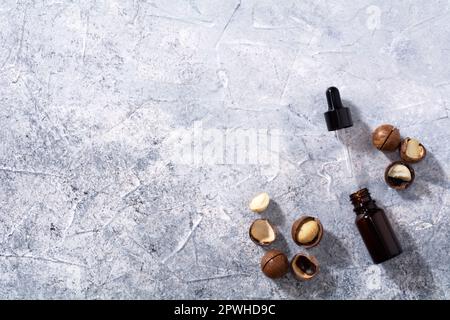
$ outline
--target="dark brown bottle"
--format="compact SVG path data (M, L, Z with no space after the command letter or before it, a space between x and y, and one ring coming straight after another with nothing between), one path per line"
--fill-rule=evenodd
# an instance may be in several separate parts
M400 244L383 210L379 208L371 197L368 189L364 188L350 195L351 202L353 203L355 213L357 214L355 222L374 263L378 264L399 255L402 251Z

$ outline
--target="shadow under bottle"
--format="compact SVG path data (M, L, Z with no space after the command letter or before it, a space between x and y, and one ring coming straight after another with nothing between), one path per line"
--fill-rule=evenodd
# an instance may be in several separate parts
M401 246L394 232L388 219L383 210L376 205L369 192L368 189L364 188L350 195L351 202L353 203L355 213L357 214L355 221L357 227L373 261L376 264L386 261L398 255L402 252Z

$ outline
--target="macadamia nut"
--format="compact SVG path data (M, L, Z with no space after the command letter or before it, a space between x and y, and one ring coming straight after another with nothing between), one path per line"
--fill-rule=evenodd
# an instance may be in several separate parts
M297 245L307 248L313 247L319 244L322 238L323 234L323 228L321 223L319 219L314 217L308 216L304 215L306 216L302 216L293 223L291 230L291 234L292 238Z
M419 158L423 152L423 147L421 146L419 141L415 139L409 139L408 143L407 141L406 151L406 155L411 158Z
M375 129L372 135L372 142L375 147L380 150L385 151L393 151L397 149L401 141L400 134L399 130L392 125L388 124L383 124Z
M424 158L426 154L426 150L424 146L416 139L412 138L405 138L401 144L400 153L401 158L406 162L411 163L419 162L420 161Z
M269 251L261 258L261 270L267 277L272 278L279 278L283 276L288 272L289 268L289 262L286 255L282 252L278 250L274 249Z
M317 235L319 231L319 227L318 223L314 220L311 220L306 222L300 227L300 231L298 232L297 237L298 242L302 243L303 244L309 243L316 238Z
M413 183L415 176L414 169L409 165L405 162L401 161L395 161L388 166L385 171L385 180L388 185L393 188L399 190L403 190L409 187Z
M251 211L260 213L267 209L268 206L270 201L270 198L268 194L264 192L259 194L252 199L249 205L249 207Z
M257 219L251 224L249 231L249 235L252 241L259 245L265 246L270 244L274 242L276 238L276 233L275 229L267 219Z
M388 176L392 178L399 179L403 181L407 181L408 183L412 179L410 170L404 165L400 164L398 164L391 167L388 172Z
M319 270L319 264L317 260L314 256L310 256L300 253L295 255L291 262L291 269L296 279L304 281L305 280L309 280L313 278L318 274Z

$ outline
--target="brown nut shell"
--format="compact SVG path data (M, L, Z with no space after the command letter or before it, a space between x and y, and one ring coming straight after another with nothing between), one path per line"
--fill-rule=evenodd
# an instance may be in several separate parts
M290 266L291 264L291 270L297 280L310 280L318 274L319 270L319 264L317 260L314 256L310 256L300 253L295 255L291 261Z
M289 268L289 262L286 255L281 251L274 249L269 251L261 258L261 270L267 277L272 278L279 278L283 276L288 272Z
M392 125L388 124L383 124L375 129L372 135L372 142L375 147L380 150L385 151L395 151L399 146L401 141L400 134L399 130Z
M293 240L297 245L302 246L306 248L310 248L318 245L321 240L323 236L323 227L319 219L314 217L308 216L302 216L293 223L291 230L291 235ZM311 240L307 242L303 242L299 240L299 234L302 229L307 223L312 221L317 224L318 229L317 232Z
M409 141L410 143L411 138L408 137L404 139L403 140L400 147L400 157L401 157L403 161L410 163L416 163L420 161L425 158L426 154L426 149L420 142L419 145L421 148L421 152L419 157L415 158L408 156L407 152L407 148Z
M277 232L276 228L272 225L268 219L255 219L249 229L249 236L252 241L256 244L262 246L268 246L276 240Z
M401 161L395 161L388 166L385 171L385 180L388 185L392 188L398 190L402 190L406 189L413 183L415 178L415 174L414 169L405 162ZM403 181L399 179L391 178L388 174L392 167L396 166L397 165L402 165L406 167L409 170L411 177L410 181Z

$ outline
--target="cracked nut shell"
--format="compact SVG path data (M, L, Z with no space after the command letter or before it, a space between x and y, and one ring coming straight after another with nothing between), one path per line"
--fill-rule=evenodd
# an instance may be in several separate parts
M399 190L403 190L408 188L413 182L415 178L415 173L413 168L406 163L402 161L395 161L388 166L385 171L385 180L388 185L392 188ZM404 171L406 167L409 172Z
M276 228L272 225L268 219L256 219L251 225L249 229L249 234L250 238L255 244L263 246L268 246L276 240L276 232L277 234Z
M297 245L302 246L306 248L310 248L318 245L322 238L323 234L323 227L319 219L314 217L308 216L302 216L293 223L291 230L291 235L293 240Z
M411 163L415 163L421 161L426 155L426 148L417 140L416 139L407 137L402 142L400 148L400 157L406 162Z
M286 255L281 251L274 249L269 251L261 258L261 270L267 277L272 278L279 278L283 276L288 272L289 268L289 262Z
M318 274L319 270L319 264L317 260L314 256L310 256L300 253L295 255L291 261L291 269L296 279L301 280L310 280Z
M379 150L386 151L395 151L399 146L401 141L400 134L399 130L392 125L388 124L383 124L375 129L372 135L372 142L375 147Z

